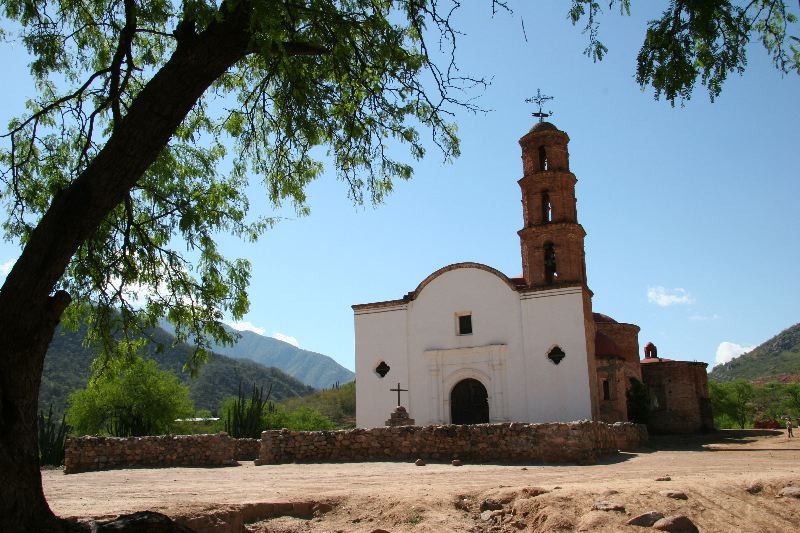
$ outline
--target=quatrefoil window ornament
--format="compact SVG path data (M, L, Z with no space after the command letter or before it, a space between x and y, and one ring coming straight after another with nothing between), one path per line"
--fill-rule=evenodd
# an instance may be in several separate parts
M550 351L547 356L554 364L558 365L564 358L566 354L559 346L554 346Z
M377 367L375 368L375 372L382 378L386 376L390 369L389 365L387 365L385 361L381 361Z

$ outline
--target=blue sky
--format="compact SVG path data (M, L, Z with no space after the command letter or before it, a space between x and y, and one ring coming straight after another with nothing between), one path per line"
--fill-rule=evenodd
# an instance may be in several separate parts
M378 208L354 206L346 197L347 189L330 171L307 189L312 215L297 219L290 210L279 212L286 218L254 245L223 237L223 247L229 254L252 261L251 310L245 320L258 332L291 339L304 348L329 355L348 368L354 368L352 304L399 298L438 268L456 262L477 260L514 277L522 272L518 230L523 226L518 181L522 172L518 139L532 126L534 106L523 101L539 89L556 98L546 107L556 112L550 121L570 135L571 170L577 175L578 219L586 230L587 273L595 310L641 326L640 345L653 341L663 357L710 362L759 343L800 320L800 261L798 201L800 197L800 100L800 76L777 73L762 48L752 45L745 75L731 75L717 101L711 104L702 86L682 108L654 100L651 88L642 91L634 80L635 58L643 39L646 21L655 17L664 2L634 2L631 18L609 13L602 18L600 31L610 53L598 64L581 55L587 38L566 19L567 2L520 2L515 14L492 17L487 2L471 2L455 20L463 32L458 45L459 64L464 72L493 78L479 102L490 114L456 113L463 155L449 165L434 151L417 164L413 180L397 184L394 192ZM21 112L32 90L22 49L0 45L0 62L10 83L0 84L0 123ZM1 243L0 264L14 260L19 250L14 243ZM251 202L266 212L266 200Z

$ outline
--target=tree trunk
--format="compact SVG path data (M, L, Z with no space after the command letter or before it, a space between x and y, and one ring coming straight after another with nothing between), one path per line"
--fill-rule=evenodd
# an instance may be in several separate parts
M124 198L156 158L204 91L229 68L246 55L249 43L249 8L241 1L234 12L223 8L224 19L211 24L200 34L183 31L172 57L154 76L132 103L127 114L116 126L106 145L81 175L66 189L57 195L31 235L14 267L0 290L0 441L0 531L31 531L62 530L74 527L54 517L44 498L39 470L37 421L38 395L45 354L61 315L71 299L66 292L52 293L79 246L93 233L101 222Z

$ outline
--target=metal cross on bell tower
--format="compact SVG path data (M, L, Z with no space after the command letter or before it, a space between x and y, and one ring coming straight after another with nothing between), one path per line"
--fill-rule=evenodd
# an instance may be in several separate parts
M541 94L541 90L537 88L537 93L535 97L525 99L525 103L534 103L538 105L538 112L532 113L532 116L539 118L539 122L543 122L544 118L550 117L553 113L552 111L544 112L542 110L542 105L546 102L550 100L554 99L554 97Z

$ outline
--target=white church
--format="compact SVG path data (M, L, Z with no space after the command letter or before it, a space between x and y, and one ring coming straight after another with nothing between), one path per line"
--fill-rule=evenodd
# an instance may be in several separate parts
M521 139L523 176L518 182L521 188L524 226L519 232L524 277L510 278L488 265L461 262L443 267L422 280L416 288L401 299L354 305L357 388L357 427L382 427L397 403L397 395L388 391L400 385L403 405L417 425L478 423L574 421L583 419L626 420L625 403L626 374L641 376L638 358L638 328L592 312L592 294L587 284L584 254L584 231L577 218L575 190L576 176L569 171L568 135L548 122L539 122Z

